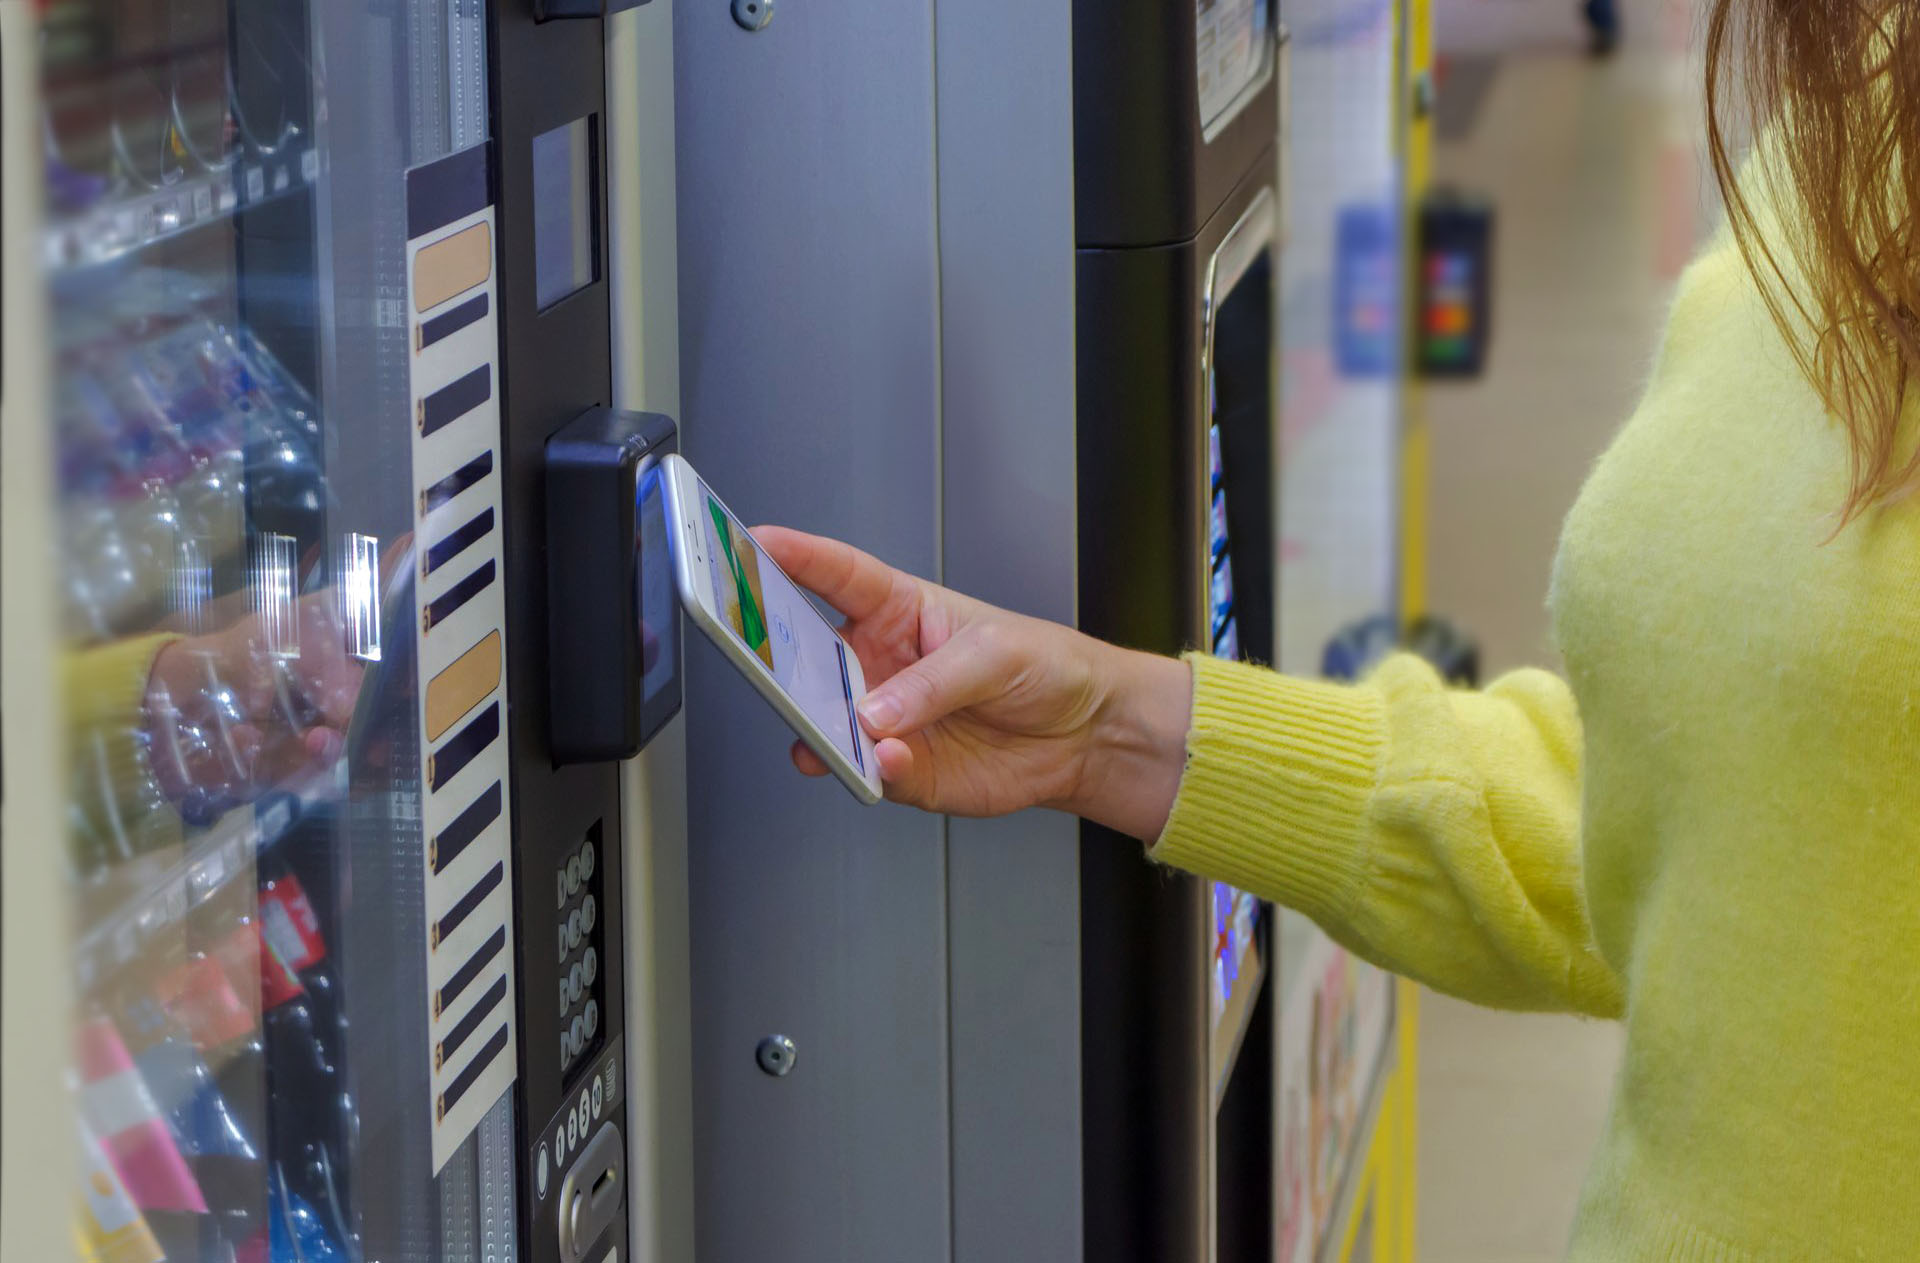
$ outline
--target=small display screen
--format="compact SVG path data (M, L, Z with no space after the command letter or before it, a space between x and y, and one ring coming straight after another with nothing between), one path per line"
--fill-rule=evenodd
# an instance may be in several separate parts
M643 470L637 490L636 541L641 562L637 581L642 641L642 731L648 738L677 710L679 699L679 610L670 558L663 469L656 463Z
M534 237L537 303L544 310L598 280L597 148L595 119L583 118L535 137L532 143L534 190Z
M1202 126L1223 122L1244 91L1267 71L1271 54L1269 0L1197 0L1197 82Z
M1257 967L1257 931L1260 909L1259 900L1222 882L1212 886L1213 902L1210 984L1211 1013L1216 1043L1223 1033L1220 1028L1247 975ZM1212 490L1209 553L1212 567L1209 588L1209 622L1213 653L1222 658L1237 659L1241 652L1235 609L1231 545L1226 507L1227 476L1222 464L1220 427L1217 422L1209 428L1209 485Z
M750 535L702 484L701 494L710 583L723 620L736 639L759 660L769 675L862 774L866 773L864 748L857 727L845 642L798 588L768 559Z

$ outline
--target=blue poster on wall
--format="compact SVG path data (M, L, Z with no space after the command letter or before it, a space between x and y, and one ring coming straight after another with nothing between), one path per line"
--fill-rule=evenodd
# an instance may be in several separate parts
M1341 375L1351 378L1386 378L1397 372L1400 364L1401 308L1397 217L1390 203L1368 203L1346 206L1337 215L1334 299L1335 361Z

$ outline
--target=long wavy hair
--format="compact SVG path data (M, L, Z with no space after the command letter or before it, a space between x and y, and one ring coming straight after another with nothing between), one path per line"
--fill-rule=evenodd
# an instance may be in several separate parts
M1708 127L1712 165L1740 248L1801 367L1850 437L1849 489L1839 517L1842 524L1920 484L1920 453L1900 431L1920 362L1920 116L1920 0L1712 0L1706 27ZM1767 136L1744 187L1731 139L1743 131ZM1764 188L1778 213L1764 215L1750 198Z

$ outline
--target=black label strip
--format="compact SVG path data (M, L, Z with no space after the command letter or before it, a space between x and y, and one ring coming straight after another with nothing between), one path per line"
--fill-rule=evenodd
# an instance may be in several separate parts
M497 781L434 839L430 860L435 874L445 871L483 831L499 817L502 807L502 784Z
M443 622L492 583L495 577L495 564L490 559L483 566L428 604L424 614L424 631L430 631Z
M496 863L453 907L435 926L434 945L446 941L504 880L504 864Z
M488 295L482 294L441 315L422 322L419 328L417 349L422 351L485 318L491 309Z
M436 1051L436 1067L444 1065L502 1002L507 994L507 980L504 976L497 979L495 983L439 1045Z
M436 998L436 1017L451 1007L463 992L504 949L506 942L506 931L503 927L496 930L476 953L454 973L439 991Z
M490 364L481 366L421 400L418 409L418 422L422 436L429 436L481 406L492 396L492 368Z
M500 735L499 705L496 701L458 733L429 756L428 777L430 788L436 791L450 781Z
M456 1105L460 1099L486 1069L505 1049L509 1039L509 1028L503 1025L441 1096L438 1108L440 1117L444 1119L446 1113Z
M423 516L448 502L461 493L475 485L492 472L494 465L493 452L489 450L465 464L453 473L435 483L421 493L421 512Z
M489 144L483 143L407 172L408 239L418 239L485 209L489 204Z
M450 533L432 546L426 554L425 573L430 574L480 540L493 530L495 522L493 509L489 507L476 517Z

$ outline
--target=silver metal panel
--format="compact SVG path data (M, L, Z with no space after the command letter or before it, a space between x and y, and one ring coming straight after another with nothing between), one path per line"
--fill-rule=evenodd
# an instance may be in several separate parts
M1004 606L1071 624L1076 620L1075 290L1071 5L1035 6L1017 0L940 5L937 18L943 436L944 578L949 584ZM948 892L953 1154L953 1257L958 1262L1079 1259L1082 1254L1079 823L1057 813L1031 812L1000 821L954 820L949 823Z
M629 1223L632 1263L690 1263L694 1258L692 1071L684 724L674 722L623 770L621 816L625 833ZM654 1L607 18L609 268L611 284L614 407L679 416L677 243L674 141L673 0Z
M726 4L683 7L676 21L682 392L689 459L740 514L842 536L913 572L932 574L938 561L939 426L933 17L931 0L863 0L787 9L758 34L737 27ZM703 1263L779 1259L847 1263L946 1259L949 1238L944 828L939 820L891 807L862 808L834 782L806 782L790 769L784 726L708 646L688 650L687 731L695 1056L696 1228ZM778 1031L799 1049L793 1073L775 1079L757 1068L755 1045Z

